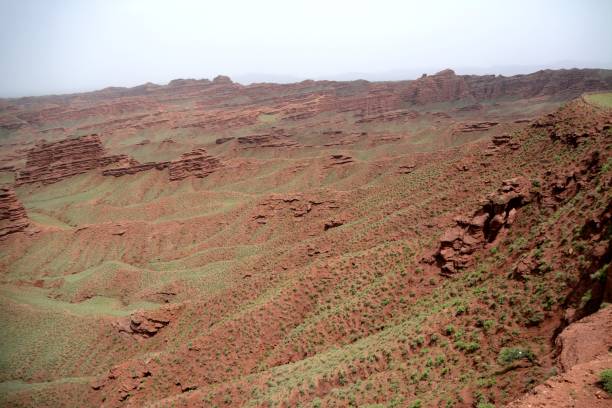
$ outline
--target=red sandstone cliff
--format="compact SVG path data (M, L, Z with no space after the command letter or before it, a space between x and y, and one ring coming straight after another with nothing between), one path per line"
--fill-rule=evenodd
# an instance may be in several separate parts
M463 76L457 76L454 71L447 69L430 76L425 75L419 79L412 81L404 95L405 100L417 105L430 103L451 101L466 98L470 96L469 88Z
M201 178L205 177L212 173L221 166L220 160L212 156L208 155L206 150L201 148L182 154L180 158L171 162L169 166L169 181L180 180L191 176Z
M425 75L414 81L410 81L402 96L405 101L416 105L465 99L480 101L505 97L531 98L535 97L552 96L564 99L574 98L585 92L596 90L612 89L612 73L607 70L585 69L557 70L545 70L526 75L517 75L508 77L491 75L478 76L474 75L456 75L454 71L447 69L430 76Z
M26 212L23 206L11 188L3 187L0 190L0 238L12 233L24 230L29 224Z
M17 186L30 183L41 182L45 184L50 184L75 175L81 174L93 169L111 164L126 159L125 155L104 156L105 151L98 135L94 134L71 139L66 139L55 142L41 142L28 151L26 166L18 175L16 181Z

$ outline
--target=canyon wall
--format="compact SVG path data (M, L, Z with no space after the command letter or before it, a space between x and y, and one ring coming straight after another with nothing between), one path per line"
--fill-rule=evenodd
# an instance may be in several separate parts
M0 187L0 238L13 233L21 231L28 227L29 223L25 209L11 188L7 187Z

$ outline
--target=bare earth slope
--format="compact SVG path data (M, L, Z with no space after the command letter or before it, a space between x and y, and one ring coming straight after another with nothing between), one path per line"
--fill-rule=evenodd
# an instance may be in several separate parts
M585 349L586 338L610 338L609 318L604 303L612 301L610 271L612 109L609 105L612 71L603 70L546 71L513 77L459 76L447 70L412 81L374 83L318 81L242 86L223 76L210 80L176 80L165 86L147 84L133 88L108 88L94 93L0 100L0 324L0 404L4 406L104 406L113 407L220 406L409 406L462 407L481 406L545 406L533 399L571 378L576 393L561 389L555 394L560 404L608 404L611 398L596 383L600 370L611 367L606 345Z

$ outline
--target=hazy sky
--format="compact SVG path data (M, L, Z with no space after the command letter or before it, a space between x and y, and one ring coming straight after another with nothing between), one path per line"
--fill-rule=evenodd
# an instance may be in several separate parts
M333 0L224 0L210 1L166 0L0 0L0 96L34 95L89 90L112 86L132 86L147 82L165 83L174 78L211 78L218 74L227 74L241 81L269 79L348 78L359 76L369 79L414 75L450 67L462 73L510 73L545 67L612 67L612 0L481 0L466 1L406 0L343 1Z

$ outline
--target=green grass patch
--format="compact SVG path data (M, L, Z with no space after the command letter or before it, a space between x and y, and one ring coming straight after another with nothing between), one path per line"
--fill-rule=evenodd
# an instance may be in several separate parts
M591 94L585 95L585 99L590 103L597 106L607 108L612 108L612 92L605 93L601 93Z

